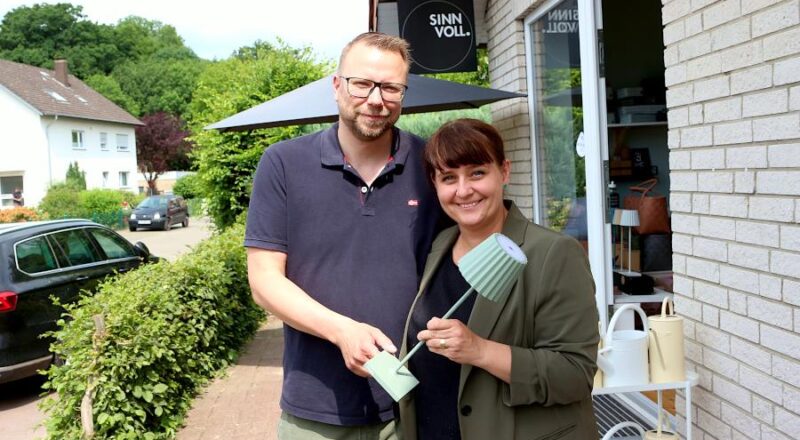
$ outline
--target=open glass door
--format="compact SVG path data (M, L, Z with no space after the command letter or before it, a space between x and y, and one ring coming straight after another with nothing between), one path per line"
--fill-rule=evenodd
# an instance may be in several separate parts
M554 0L546 2L525 20L529 100L531 122L533 197L535 222L573 237L583 245L588 254L597 290L596 297L601 320L605 328L611 285L610 228L607 224L603 154L607 155L605 129L605 97L604 84L600 76L597 32L600 12L594 0Z

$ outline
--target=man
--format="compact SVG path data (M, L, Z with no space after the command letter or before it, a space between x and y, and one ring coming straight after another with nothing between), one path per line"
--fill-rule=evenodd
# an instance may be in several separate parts
M20 207L24 205L24 200L22 196L22 191L19 187L15 188L12 194L13 206L16 207Z
M333 88L339 111L339 121L327 130L274 145L265 151L255 176L246 229L249 279L255 302L285 322L284 378L281 401L282 414L278 432L280 439L335 438L383 439L394 437L392 399L368 374L362 365L383 349L395 354L400 343L406 314L412 302L439 213L438 204L421 167L422 140L395 128L406 87L409 63L408 45L403 39L376 33L360 34L343 49Z

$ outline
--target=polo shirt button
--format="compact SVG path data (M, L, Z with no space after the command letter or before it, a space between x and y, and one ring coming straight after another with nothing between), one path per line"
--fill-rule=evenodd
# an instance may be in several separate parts
M368 189L368 187L364 186L361 187L361 192L363 193L367 193Z
M471 414L472 410L471 406L469 405L465 405L461 407L460 411L462 416L468 416Z

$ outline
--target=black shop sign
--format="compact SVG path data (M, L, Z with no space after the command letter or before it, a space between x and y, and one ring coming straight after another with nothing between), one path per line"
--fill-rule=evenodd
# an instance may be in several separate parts
M413 62L411 68L411 73L436 73L473 71L477 70L475 25L472 0L398 0L398 14L400 34L411 45Z

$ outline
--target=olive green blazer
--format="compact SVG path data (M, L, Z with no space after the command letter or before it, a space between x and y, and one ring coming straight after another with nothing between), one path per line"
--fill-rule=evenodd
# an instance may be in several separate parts
M495 303L478 295L467 326L479 336L511 346L512 355L511 384L507 384L484 370L467 365L461 365L458 404L460 429L463 440L546 439L598 439L598 432L594 418L591 395L599 339L593 281L585 253L574 239L529 222L511 203L502 233L518 244L527 256L528 263L504 303ZM458 236L458 227L452 227L439 234L432 246L417 295L406 323L406 334L413 309L443 259L452 257L451 250ZM399 402L400 423L404 440L416 440L416 420L413 391ZM404 337L400 355L404 356L409 347Z

